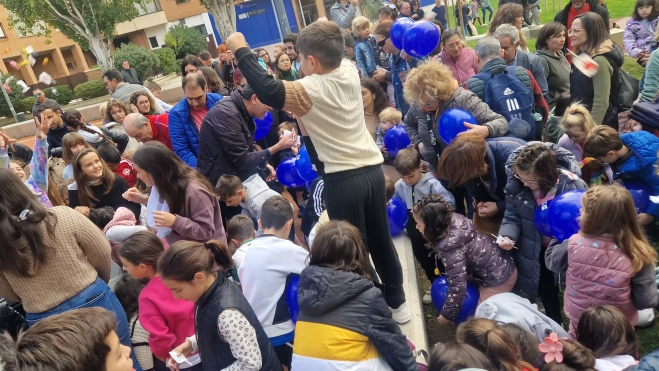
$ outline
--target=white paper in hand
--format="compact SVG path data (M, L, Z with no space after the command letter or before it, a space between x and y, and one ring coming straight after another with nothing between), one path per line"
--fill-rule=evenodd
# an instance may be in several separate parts
M179 364L181 364L184 362L188 363L188 364L192 365L187 359L184 355L180 355L175 351L174 351L169 352L169 353L172 359Z
M585 75L591 78L598 72L599 67L598 63L594 61L591 57L584 53L577 55L573 55L574 57L572 60L574 66Z

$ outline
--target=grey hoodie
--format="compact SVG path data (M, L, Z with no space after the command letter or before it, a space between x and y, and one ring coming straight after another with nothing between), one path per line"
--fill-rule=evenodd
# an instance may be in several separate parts
M539 58L544 70L548 85L548 94L549 98L547 102L549 106L550 110L554 108L558 99L562 93L570 93L570 79L571 65L561 51L556 52L559 55L555 55L548 50L538 50L534 52Z
M243 209L242 213L249 216L254 219L260 219L262 206L265 201L271 197L281 195L275 191L271 190L262 178L258 174L254 174L243 182L243 186L246 190L246 194L245 201L240 203L240 205Z
M414 203L429 195L440 195L451 207L455 208L455 200L452 194L446 190L442 184L435 178L432 172L427 172L415 185L410 186L401 179L395 183L395 192L394 196L406 202L408 210L413 208Z

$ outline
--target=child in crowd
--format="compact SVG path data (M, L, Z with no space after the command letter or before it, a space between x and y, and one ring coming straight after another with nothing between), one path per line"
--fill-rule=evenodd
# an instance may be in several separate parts
M371 25L369 19L363 16L357 16L352 21L352 31L355 36L354 54L355 60L359 69L362 70L366 78L372 77L377 67L377 61L370 43L375 43L374 37L371 34Z
M73 164L72 164L75 154L84 149L94 149L79 133L67 133L62 139L61 147L62 157L66 165L63 172L62 177L64 181L70 180L74 180L73 169Z
M479 286L480 299L479 303L498 293L510 292L515 284L517 277L517 272L512 257L506 252L497 247L492 238L475 230L473 222L460 214L454 213L452 207L439 195L429 195L417 202L413 209L413 216L418 229L433 248L435 254L441 258L448 276L449 290L452 294L448 296L438 319L441 324L447 325L452 323L457 317L461 309L467 290L467 282L471 281Z
M414 255L424 271L428 280L432 283L444 269L444 265L440 262L436 262L434 254L430 256L430 249L426 247L426 241L414 221L412 210L416 202L429 195L440 195L454 210L456 202L453 197L434 176L432 172L423 173L420 153L415 148L406 148L399 151L394 162L394 166L401 178L395 184L395 192L394 197L404 201L408 209L409 217L406 226L407 233L410 238ZM429 288L422 298L424 304L431 304L432 301Z
M385 158L385 162L389 162L389 165L392 161L392 160L387 151L384 144L384 137L387 131L396 125L400 124L402 121L402 112L392 107L387 107L379 114L379 118L380 122L376 129L376 144L383 154Z
M337 370L341 369L378 370L418 370L414 357L398 325L392 318L381 291L374 286L370 276L368 257L360 233L355 227L344 221L330 221L320 229L315 240L313 252L309 259L309 265L301 273L298 294L300 311L296 328L292 370ZM336 344L349 345L344 351L337 350Z
M92 147L96 148L103 143L109 143L117 146L121 153L126 147L130 138L125 134L111 131L87 124L80 112L74 109L66 110L62 115L62 119L67 128L72 132L80 134Z
M550 143L532 142L515 150L506 163L508 174L506 189L506 208L499 234L502 238L498 245L503 249L511 250L514 244L517 248L513 252L519 275L515 289L524 293L529 300L534 304L540 296L547 315L557 323L562 324L562 312L559 302L559 290L555 283L554 274L545 265L545 251L552 239L540 234L534 224L534 214L537 207L566 191L587 189L587 185L579 177L581 171L578 163L570 152Z
M401 265L390 236L386 208L383 202L384 182L381 165L383 158L365 124L359 73L351 62L343 59L344 41L339 25L320 18L306 27L298 34L295 45L301 64L301 71L304 77L295 81L276 80L259 65L258 58L248 47L244 37L241 33L233 33L226 41L236 57L240 70L257 96L260 102L274 109L291 112L300 119L298 123L312 162L325 183L325 197L328 213L332 219L346 220L359 229L363 236L377 272L382 282L385 299L394 312L394 318L403 323L411 319L409 308L406 303Z
M308 252L304 249L287 240L294 216L292 207L287 199L281 196L268 198L263 204L261 217L258 222L259 229L263 231L262 236L252 241L249 248L245 253L243 261L238 270L239 277L245 297L258 317L265 332L270 340L281 363L289 368L291 367L292 347L288 344L293 341L295 325L285 307L285 289L292 275L299 275L307 264Z
M278 129L278 136L280 140L289 132L293 132L296 137L297 133L296 124L293 122L287 121L279 124ZM292 158L297 156L299 149L297 145L295 145L290 148L285 149L278 152L279 161L282 161L288 158Z
M98 146L97 151L99 155L105 162L110 169L116 174L124 178L130 187L134 186L137 180L137 173L131 161L121 158L121 154L116 147L108 143L104 143Z
M560 123L566 110L571 104L571 95L568 93L562 93L559 97L554 108L551 111L547 123L545 127L545 137L544 139L546 142L557 143L559 139L563 136L564 132L562 128L560 127Z
M161 105L161 106L164 110L164 112L168 113L173 107L160 99L161 87L159 84L152 80L146 82L145 86L152 94L156 102L157 103Z
M637 335L625 314L613 306L609 305L590 307L583 313L576 329L576 340L594 353L596 360L595 369L599 371L611 371L624 370L637 364L638 353L639 351L637 339Z
M441 344L441 343L434 346L430 354L428 365L428 371L456 371L468 369L494 370L491 363L485 355L475 348L465 343L455 343Z
M552 346L556 346L559 342L562 346L559 357L555 351L549 356L550 361L541 366L538 371L603 371L595 367L596 361L593 352L576 341L564 338L558 340L550 339L543 342L547 347Z
M175 298L194 303L194 323L195 333L173 350L176 354L187 356L199 350L202 364L206 370L249 370L282 371L281 364L269 340L252 308L236 285L228 281L224 274L233 267L231 258L227 247L220 241L213 240L206 243L180 241L173 244L158 260L158 272L163 284L173 292ZM170 358L168 365L173 369L182 365Z
M145 285L143 282L136 279L128 274L122 274L115 283L113 290L125 312L128 320L131 337L132 349L143 371L154 371L154 359L149 347L149 334L142 326L139 319L139 310L138 298Z
M542 364L539 350L538 348L539 342L534 335L519 325L514 323L498 323L500 328L510 336L519 345L521 354L521 359L534 366L538 366ZM543 342L546 339L542 339Z
M493 367L487 370L510 371L532 371L536 369L533 366L521 358L521 352L519 344L505 331L500 328L496 322L482 318L477 318L461 324L457 329L456 338L459 341L470 345L483 353L491 362Z
M38 197L41 204L48 208L54 207L48 196L48 148L47 135L50 129L50 124L51 120L46 116L42 116L42 120L38 124L37 132L35 138L34 149L30 165L30 175L26 176L24 169L25 165L20 159L16 158L10 160L8 152L10 146L15 140L8 137L4 132L0 132L0 168L8 168Z
M168 353L195 333L194 312L194 306L191 302L177 299L164 284L156 269L158 261L165 251L161 241L153 232L138 232L123 241L119 249L119 253L123 268L131 276L138 280L148 279L149 281L139 294L139 320L144 329L149 333L148 342L150 349L154 356L155 370L160 371L167 371L167 359L171 357ZM188 355L188 363L181 364L181 368L190 371L203 371L199 354L192 355Z
M300 229L303 233L306 241L310 246L310 242L309 238L311 233L322 214L325 210L324 189L324 182L322 177L317 177L311 184L309 191L310 196L305 206L301 222Z
M245 215L236 215L227 222L227 239L229 242L228 248L231 255L234 266L231 271L231 277L240 287L240 282L238 274L238 269L242 263L246 252L252 246L252 242L256 237L256 233L252 219Z
M631 19L627 22L624 33L623 40L625 49L631 58L637 58L645 56L648 57L657 45L654 35L659 21L659 6L655 0L637 0L634 9Z
M619 134L617 130L604 125L599 125L589 133L584 143L584 156L592 157L601 162L611 164L614 179L643 181L650 187L653 198L659 196L659 176L655 173L657 162L657 153L659 149L659 138L648 132L642 131ZM638 221L643 225L647 225L659 216L659 203L651 201L648 206L646 212L638 214Z
M136 225L138 224L134 214L128 209L124 207L120 207L115 211L111 221L104 226L103 231L110 242L119 243L123 241L135 233L148 230L146 226L142 225Z
M6 371L23 370L78 371L100 370L127 371L133 371L135 366L130 356L131 352L130 348L121 344L115 331L116 327L116 322L113 314L102 308L93 307L72 310L45 318L37 323L16 340L6 335L0 338L4 352L1 364Z
M570 320L570 334L574 336L582 314L588 307L610 304L622 311L634 327L637 323L639 318L638 310L653 308L659 304L659 297L655 280L655 262L658 258L657 253L649 244L636 218L636 210L630 192L619 186L599 186L590 189L583 195L580 221L581 231L562 244L554 244L547 249L546 256L547 268L559 273L566 273L566 289L564 295L564 312Z
M121 196L129 189L127 182L118 175L114 174L93 149L83 149L74 156L73 163L74 176L75 182L69 185L69 206L89 218L90 209L110 206L115 210L121 207L125 207L131 210L138 219L140 214L140 205L125 199Z

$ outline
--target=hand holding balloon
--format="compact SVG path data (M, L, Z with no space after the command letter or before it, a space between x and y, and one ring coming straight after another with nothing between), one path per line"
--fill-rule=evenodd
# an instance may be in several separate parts
M457 134L459 136L467 132L471 133L475 133L479 135L484 138L484 139L489 137L490 133L488 127L482 125L472 124L468 122L463 122L464 126L469 129L466 131L461 132Z

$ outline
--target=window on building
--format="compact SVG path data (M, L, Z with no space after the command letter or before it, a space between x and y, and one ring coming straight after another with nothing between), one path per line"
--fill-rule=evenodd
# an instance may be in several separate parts
M158 0L136 0L133 4L137 11L139 16L140 16L157 12L161 10L160 4Z
M186 25L186 23L185 19L180 19L179 22L181 25Z
M206 26L202 24L203 25L194 26L194 28L198 30L203 36L207 35L207 31Z
M149 40L151 48L159 48L160 46L158 42L156 37L154 36L155 37L150 37Z
M6 38L6 35L3 28L2 23L0 23L0 38Z
M30 30L23 30L27 32L21 32L21 28L25 26L23 22L17 22L14 27L14 30L18 38L25 37L43 35L45 32L46 26L43 21L37 21L34 25Z
M190 0L176 0L177 5L178 4L182 4L190 2Z

